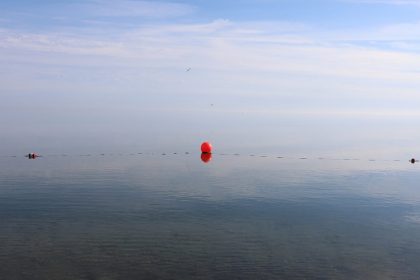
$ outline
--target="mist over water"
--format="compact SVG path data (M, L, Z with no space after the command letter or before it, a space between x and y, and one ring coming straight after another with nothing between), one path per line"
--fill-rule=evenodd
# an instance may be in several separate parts
M146 151L163 152L195 151L202 141L211 141L218 152L233 153L266 153L299 157L347 157L383 159L408 159L420 155L420 149L417 144L420 137L417 127L419 118L408 116L379 116L364 114L345 115L341 114L290 113L284 112L280 109L266 112L250 110L245 107L235 107L227 109L218 104L205 104L189 109L179 109L175 106L171 109L148 109L141 106L102 108L87 107L78 108L66 107L64 103L44 108L39 104L19 109L9 109L4 112L2 142L0 149L0 155L23 155L29 152L36 152L42 154L71 154L130 153ZM19 118L14 118L17 113Z

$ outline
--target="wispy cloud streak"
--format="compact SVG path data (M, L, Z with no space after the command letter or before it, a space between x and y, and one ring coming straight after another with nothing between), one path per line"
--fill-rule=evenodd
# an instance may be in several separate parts
M0 30L0 65L2 91L24 92L31 90L43 91L124 92L142 92L145 96L152 92L158 96L183 96L191 103L197 95L235 100L239 97L254 103L255 108L267 106L263 98L269 99L274 111L287 108L297 112L305 111L312 114L319 112L360 112L354 109L362 104L371 115L384 114L394 115L415 110L420 100L418 93L420 86L420 52L416 51L417 42L405 40L415 38L417 32L414 27L401 38L397 37L398 30L406 27L395 25L370 30L345 32L319 30L306 24L290 22L243 22L223 19L208 22L160 24L144 23L128 29L120 28L110 36L105 35L96 25L85 26L61 32L32 32L6 29ZM368 38L386 43L386 47L376 42L370 42ZM380 106L380 110L369 112L370 108ZM389 110L390 104L400 107ZM187 77L184 70L191 67Z
M355 3L375 4L379 4L398 5L411 5L420 6L420 1L416 0L341 0L342 2Z
M79 8L83 11L92 16L111 17L155 17L160 18L165 17L184 16L192 13L195 10L192 6L184 4L168 2L148 1L144 1L122 0L118 1L106 0L91 0L84 4L74 4L74 7Z

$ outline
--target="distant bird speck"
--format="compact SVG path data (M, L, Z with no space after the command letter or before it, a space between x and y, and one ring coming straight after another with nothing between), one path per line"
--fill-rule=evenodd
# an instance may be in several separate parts
M186 72L188 72L192 69L190 68L188 68L187 67Z

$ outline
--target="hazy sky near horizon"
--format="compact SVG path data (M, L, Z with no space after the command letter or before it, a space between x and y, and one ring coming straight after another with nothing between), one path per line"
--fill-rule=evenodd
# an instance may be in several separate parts
M83 1L16 1L2 0L0 5L0 127L2 131L2 150L55 147L57 151L69 145L96 147L104 139L113 139L113 145L155 144L165 146L174 141L194 143L204 138L227 139L234 142L235 137L249 137L249 142L275 146L279 139L292 144L301 135L335 135L332 139L355 137L361 141L367 136L390 139L395 142L419 138L420 102L420 0L348 0L310 1L254 0L220 1L130 1L93 0ZM288 136L276 134L275 129L288 130ZM318 136L317 143L321 143L326 139ZM184 138L179 131L189 131ZM346 125L358 128L357 132L350 129Z

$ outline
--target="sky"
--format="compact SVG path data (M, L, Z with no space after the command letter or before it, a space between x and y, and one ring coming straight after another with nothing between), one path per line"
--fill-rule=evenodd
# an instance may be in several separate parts
M284 0L190 1L145 1L125 0L51 1L1 0L0 6L0 104L1 154L38 150L54 153L76 150L83 152L101 150L170 149L191 147L204 139L211 139L222 149L231 150L235 148L309 153L315 148L330 153L363 151L377 154L420 153L416 143L420 121L420 1L410 0L370 0L288 1Z

